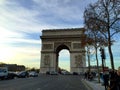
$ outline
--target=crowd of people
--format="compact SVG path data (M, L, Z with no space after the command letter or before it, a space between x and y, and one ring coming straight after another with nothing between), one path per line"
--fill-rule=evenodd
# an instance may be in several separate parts
M109 71L105 72L104 71L101 75L100 73L100 76L103 80L103 85L105 86L105 90L120 90L120 68L119 66L118 70L111 70L108 72ZM84 79L92 80L96 75L95 73L91 72L85 72L84 77Z
M93 80L94 77L96 77L96 73L95 72L91 72L87 71L89 72L85 72L84 77L85 75L84 79Z
M104 73L103 76L104 83L105 89L105 90L109 90L107 89L112 90L120 90L120 68L119 66L118 70L113 70L109 71L109 74Z

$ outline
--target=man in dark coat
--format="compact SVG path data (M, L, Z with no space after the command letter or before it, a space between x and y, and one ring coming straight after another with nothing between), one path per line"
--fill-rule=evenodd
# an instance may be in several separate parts
M109 85L108 80L109 82L109 74L105 73L103 73L103 78L104 82L105 90L107 90L107 89Z
M116 81L117 83L117 90L120 90L120 66L117 71Z
M117 75L116 71L112 71L114 70L110 71L110 90L117 90L117 81L116 77Z

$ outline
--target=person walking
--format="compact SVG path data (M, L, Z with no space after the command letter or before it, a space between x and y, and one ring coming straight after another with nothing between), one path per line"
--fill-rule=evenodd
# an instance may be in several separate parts
M117 81L116 77L117 75L116 71L112 70L111 72L110 70L110 90L117 90Z
M87 79L87 72L85 72L84 75L84 79Z
M117 85L117 90L120 90L120 66L117 71L117 75L116 79Z
M106 90L108 89L109 85L108 80L109 82L109 75L106 71L104 74L103 72L103 77L105 89Z

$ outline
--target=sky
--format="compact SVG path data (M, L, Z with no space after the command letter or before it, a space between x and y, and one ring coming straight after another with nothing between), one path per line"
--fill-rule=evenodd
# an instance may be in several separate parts
M27 67L32 67L39 68L40 66L40 62L41 52L40 54L41 48L41 42L40 37L42 34L41 30L46 29L52 29L75 28L79 28L84 27L84 21L83 14L85 7L87 7L89 3L93 3L97 0L0 0L0 48L0 62L4 62L9 64L14 63L20 65L24 65ZM118 49L120 45L119 41L113 46L113 50L116 61L115 62L117 68L120 64L120 52ZM67 68L69 68L68 59L67 61L65 56L66 55L62 55L63 52L67 54L66 56L69 56L69 52L64 50L59 54L61 55L60 62L62 67L68 66ZM110 63L108 59L108 61L108 66ZM94 65L94 61L93 59L93 63ZM106 53L108 53L107 50Z

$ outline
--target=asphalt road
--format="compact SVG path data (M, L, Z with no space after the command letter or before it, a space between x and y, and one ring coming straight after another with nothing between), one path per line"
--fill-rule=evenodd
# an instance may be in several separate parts
M87 90L87 89L83 83L82 84L81 78L80 76L66 75L52 75L54 76L50 75L41 75L38 77L31 78L33 77L27 78L19 78L11 80L1 80L0 83L0 90Z

